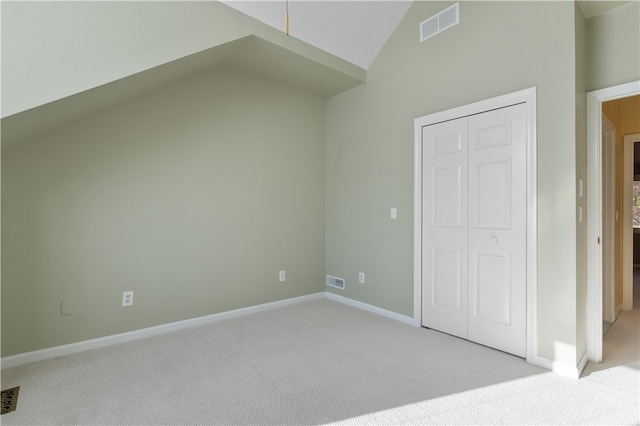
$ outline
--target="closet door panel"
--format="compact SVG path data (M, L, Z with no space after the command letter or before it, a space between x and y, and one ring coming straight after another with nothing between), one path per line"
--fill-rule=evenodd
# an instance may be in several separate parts
M467 337L467 189L467 118L460 119L423 127L422 141L423 145L423 193L422 278L423 285L422 320L425 327L432 328L461 337Z
M468 224L469 296L468 338L473 341L521 356L526 356L526 123L525 106L521 104L469 117L469 181Z

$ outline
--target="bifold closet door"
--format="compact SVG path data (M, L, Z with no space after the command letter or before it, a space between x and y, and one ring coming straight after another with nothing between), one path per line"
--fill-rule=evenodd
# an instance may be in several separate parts
M526 355L526 124L525 105L521 104L429 126L423 129L423 325L521 356Z
M467 226L468 118L459 119L423 127L423 224L422 249L423 261L423 286L422 321L424 326L442 331L460 337L467 338Z

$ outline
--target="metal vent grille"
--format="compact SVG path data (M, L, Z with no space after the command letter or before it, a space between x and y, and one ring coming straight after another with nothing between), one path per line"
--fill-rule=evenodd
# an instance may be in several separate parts
M11 388L1 391L1 409L0 414L4 414L12 412L16 410L18 395L20 386Z
M329 275L326 275L326 285L343 290L345 289L345 280L342 278L337 277Z
M459 23L459 3L455 3L455 4L435 15L420 23L420 40L421 42Z

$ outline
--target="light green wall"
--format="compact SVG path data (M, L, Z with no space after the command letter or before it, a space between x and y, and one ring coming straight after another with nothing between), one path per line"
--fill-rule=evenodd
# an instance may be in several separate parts
M351 76L358 80L364 76L364 70L348 62L292 37L286 37L283 31L269 26L217 1L179 1L2 1L2 9L0 29L2 37L2 117L28 110L102 85L248 36L253 35L295 53L297 57L312 61L332 70L339 76ZM301 63L291 60L295 55L279 56L279 63L264 65L272 71L282 66L283 74L288 73L287 65Z
M16 144L2 152L2 356L6 356L322 291L324 287L324 183L325 100L298 90L226 68L216 68ZM125 290L135 291L134 307L121 308L121 293ZM73 315L60 316L61 300L73 300ZM278 282L278 270L286 270L286 282Z
M587 91L592 91L634 81L640 80L640 2L636 1L620 7L606 13L587 20L588 49L587 68L588 72Z
M327 228L326 247L327 273L346 278L347 290L327 290L409 316L413 314L413 118L533 86L537 86L538 236L538 356L576 366L576 111L575 14L573 2L460 2L460 24L422 43L418 42L420 21L449 6L452 2L424 2L416 1L368 71L367 83L327 100L326 192ZM390 207L398 207L398 219L393 221L388 218ZM358 271L366 272L367 284L357 284Z
M326 101L326 111L323 100L290 88L221 67L14 145L2 153L2 356L68 343L323 290L326 255L326 272L347 278L347 291L331 291L406 315L413 315L413 118L535 85L538 90L538 355L572 365L584 354L586 304L584 225L576 222L576 206L587 204L576 196L576 180L586 171L583 92L639 79L638 2L583 22L571 2L461 2L461 24L423 43L418 42L418 23L452 3L416 1L368 72L368 83ZM215 15L229 17L233 23L216 27L214 38L225 31L224 40L248 28L291 50L323 56L292 39L280 40L278 35L215 3ZM119 307L122 290L136 291L134 308ZM74 315L60 317L60 300L73 299ZM287 282L277 283L277 270L287 269ZM389 208L398 207L398 220L389 220ZM356 283L359 271L366 272L367 284ZM190 41L178 45L186 52L196 46ZM204 5L190 4L192 13Z

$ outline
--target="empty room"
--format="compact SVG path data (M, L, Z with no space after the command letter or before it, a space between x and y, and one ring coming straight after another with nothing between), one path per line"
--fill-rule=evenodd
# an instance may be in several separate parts
M1 369L2 424L637 424L640 420L640 311L631 250L625 244L633 239L631 195L633 168L627 147L640 140L640 1L68 1L1 1Z

